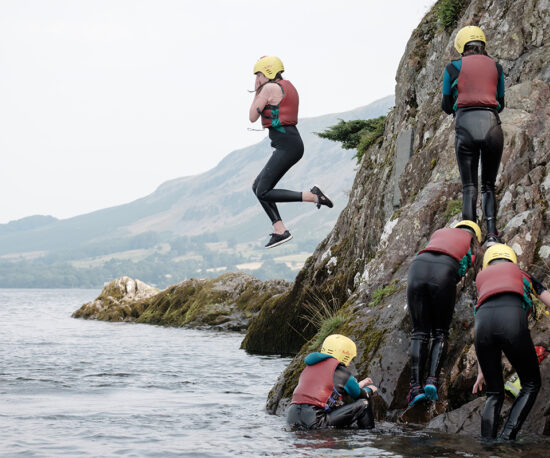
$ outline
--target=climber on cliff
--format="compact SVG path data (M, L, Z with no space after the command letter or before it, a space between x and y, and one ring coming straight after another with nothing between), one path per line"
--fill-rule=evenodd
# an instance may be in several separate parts
M356 421L359 428L369 429L374 428L374 419L370 401L371 395L378 390L369 377L358 382L347 366L356 355L356 344L350 339L342 335L334 334L327 337L324 341L320 352L311 353L305 357L306 368L301 373L298 384L293 393L291 405L288 410L287 419L289 425L311 429L351 426Z
M495 184L503 150L503 134L499 114L504 107L504 76L502 67L487 55L485 50L486 40L482 30L475 26L467 26L460 30L455 39L455 49L463 56L447 65L444 72L442 94L442 108L446 113L455 115L455 150L463 188L462 218L477 222L476 212L478 187L478 166L481 157L481 184L482 204L487 230L487 247L500 241L496 224L497 208L495 193Z
M485 439L496 439L500 412L504 400L505 392L501 358L503 352L519 376L522 388L513 405L500 437L504 439L515 439L534 403L541 385L541 379L537 354L529 333L527 315L533 309L532 294L536 294L546 306L550 306L550 294L538 280L518 267L516 254L513 249L504 244L495 244L486 251L483 261L483 270L476 276L477 300L475 311L474 340L479 369L478 376L473 388L473 394L479 391L486 382L487 397L481 420L481 436Z
M299 97L295 88L288 80L284 80L281 75L284 70L282 62L277 56L264 56L257 61L252 72L256 75L255 86L255 96L250 109L249 116L250 122L256 122L261 116L263 128L269 128L269 136L272 148L275 148L270 159L255 180L252 187L253 191L270 219L273 226L273 233L265 248L272 248L292 239L292 236L283 223L275 202L314 202L319 209L322 205L332 208L334 204L317 186L313 186L310 191L300 192L274 188L286 172L302 158L304 150L304 146L300 135L297 129Z
M454 310L456 297L456 285L471 266L479 267L481 231L476 222L465 220L459 222L452 228L446 228L435 231L430 238L426 247L418 253L409 268L407 286L407 303L413 327L410 346L411 379L408 399L409 407L425 399L434 401L438 400L438 379L443 363L447 338ZM423 386L423 371L428 359L428 375Z

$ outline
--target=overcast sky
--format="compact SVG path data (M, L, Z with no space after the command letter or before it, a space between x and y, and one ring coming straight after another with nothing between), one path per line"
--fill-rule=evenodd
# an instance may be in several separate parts
M0 196L0 223L39 213L64 218L131 201L150 193L164 181L207 171L234 149L259 142L267 133L249 131L248 109L253 96L246 91L254 87L253 65L261 55L278 55L286 67L284 76L294 83L300 94L300 117L307 117L349 110L394 93L396 70L409 36L435 0L279 0L275 2L251 0L0 0Z

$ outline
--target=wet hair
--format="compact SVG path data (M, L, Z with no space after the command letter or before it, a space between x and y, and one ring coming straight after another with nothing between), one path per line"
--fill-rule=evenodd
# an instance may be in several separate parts
M477 237L474 230L467 226L458 226L457 228L465 231L472 235L470 247L472 255L476 257L472 265L474 272L474 278L481 269L483 258L483 251L480 243L477 239Z
M475 259L472 266L474 271L474 279L481 270L483 261L484 253L481 245L474 233L472 238L471 245L471 250L473 255L475 255Z
M513 263L513 261L509 259L503 258L495 258L497 259L492 259L488 264L489 266L492 265L506 262L510 262Z
M278 80L282 80L283 79L282 75L282 71L278 72L276 76L272 79L271 78L270 82L274 82Z
M485 45L483 42L479 41L473 41L468 43L464 46L464 50L463 55L471 55L476 54L487 55L487 53L485 49Z

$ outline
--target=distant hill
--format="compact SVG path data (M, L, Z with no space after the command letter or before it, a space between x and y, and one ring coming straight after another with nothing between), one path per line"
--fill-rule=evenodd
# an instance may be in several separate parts
M294 241L273 250L263 249L272 226L251 191L252 182L264 165L272 151L267 137L255 145L232 152L211 170L199 175L180 178L163 183L152 194L129 203L62 220L47 216L36 215L0 225L0 287L96 287L120 275L129 275L161 287L191 277L214 276L226 270L239 270L253 273L262 279L275 278L293 279L306 258L332 228L340 212L346 205L355 172L354 151L341 150L340 144L313 135L342 120L367 119L386 114L393 105L394 97L388 96L369 105L348 112L301 119L298 126L305 143L305 155L279 185L289 189L307 190L316 183L335 201L335 208L317 210L313 204L281 204L280 209L284 220L294 236Z

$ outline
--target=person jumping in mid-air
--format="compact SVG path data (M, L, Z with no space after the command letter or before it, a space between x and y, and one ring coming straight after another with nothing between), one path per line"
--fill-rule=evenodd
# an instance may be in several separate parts
M268 128L272 147L276 149L267 163L254 182L252 188L271 221L273 225L273 233L265 248L272 248L292 239L292 236L283 223L275 202L311 202L316 203L319 209L323 204L332 209L333 203L317 186L313 186L309 192L300 192L281 189L274 189L274 187L289 169L303 157L304 147L301 137L297 129L299 97L295 88L288 80L284 80L281 75L284 70L283 62L276 56L264 56L256 62L253 72L256 76L255 87L255 96L249 112L249 118L251 122L256 122L261 116L263 128Z
M497 207L495 193L495 184L503 150L503 134L498 114L504 108L504 77L502 67L487 55L485 49L486 39L482 30L475 26L467 26L460 30L455 39L455 49L463 56L447 65L444 72L442 95L442 108L446 113L455 115L455 148L463 189L462 217L466 220L477 221L476 211L478 186L478 165L481 157L481 188L483 212L487 228L487 247L500 241L496 225Z

